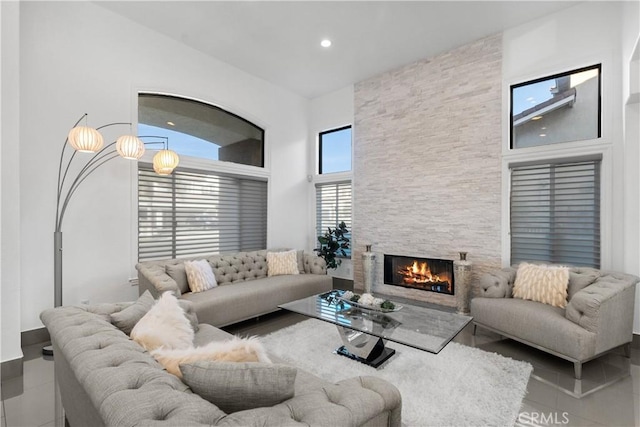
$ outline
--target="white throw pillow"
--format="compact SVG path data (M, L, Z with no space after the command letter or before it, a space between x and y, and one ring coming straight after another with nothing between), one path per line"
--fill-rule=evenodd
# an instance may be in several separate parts
M181 378L182 376L179 365L205 360L231 362L253 362L272 363L261 343L256 337L246 338L242 338L234 337L233 339L221 342L212 342L200 347L196 347L177 349L173 349L159 348L151 352L152 356L169 372Z
M568 284L570 275L568 267L530 264L524 262L519 265L517 270L516 277L513 289L513 297L523 299L535 301L561 308L566 306Z
M184 265L190 290L195 293L205 291L213 288L217 286L217 282L211 266L207 260L197 260L195 261L185 261Z
M300 274L298 269L297 254L297 250L289 250L291 251L279 252L267 252L267 257L268 277L280 275L287 275Z
M187 348L193 346L194 332L192 327L177 299L171 292L164 292L155 304L137 323L131 332L131 338L149 352L160 347L169 348Z

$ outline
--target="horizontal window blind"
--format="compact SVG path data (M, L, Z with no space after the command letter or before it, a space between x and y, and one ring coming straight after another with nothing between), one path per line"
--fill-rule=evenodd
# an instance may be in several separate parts
M328 228L336 228L343 220L350 232L352 228L352 186L350 181L345 182L321 184L316 184L316 231L318 236L324 234ZM350 250L345 250L348 256L350 256ZM350 233L346 236L351 238Z
M510 222L511 232L511 263L515 264L524 261L541 261L580 266L600 267L600 160L592 160L578 162L554 164L543 164L511 168Z
M266 248L267 208L267 182L262 180L201 171L178 169L168 176L162 176L155 173L151 165L140 163L138 173L138 259L145 260L185 257L216 253L257 250Z

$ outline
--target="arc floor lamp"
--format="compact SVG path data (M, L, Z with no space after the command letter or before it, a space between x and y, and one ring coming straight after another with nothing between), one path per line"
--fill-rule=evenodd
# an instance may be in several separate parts
M103 138L99 130L116 125L131 125L131 123L125 123L115 122L95 128L79 125L87 116L86 112L75 124L69 133L61 150L57 182L56 213L54 236L54 307L62 306L62 252L63 248L62 239L62 227L64 216L72 197L78 188L93 172L104 164L116 158L120 157L131 160L139 160L145 152L145 145L164 143L164 148L158 151L153 158L153 165L155 172L161 175L170 175L179 163L179 156L168 148L168 137L122 135L105 147ZM93 153L94 155L85 162L73 180L69 177L70 167L78 153ZM164 142L144 142L139 138L161 138ZM53 355L52 346L45 346L42 354ZM68 145L74 150L70 155L65 156Z

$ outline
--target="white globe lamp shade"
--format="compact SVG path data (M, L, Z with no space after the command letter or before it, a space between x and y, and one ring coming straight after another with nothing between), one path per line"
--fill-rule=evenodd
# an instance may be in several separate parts
M153 164L154 170L157 174L162 175L170 175L173 171L179 164L179 159L178 155L174 151L164 149L157 152L153 158Z
M92 153L98 152L102 148L104 144L102 135L94 128L83 126L76 126L69 132L68 137L69 142L74 149L81 152Z
M125 159L136 160L140 159L143 155L145 151L144 143L140 139L135 136L131 135L123 135L118 138L116 142L116 149L119 155Z

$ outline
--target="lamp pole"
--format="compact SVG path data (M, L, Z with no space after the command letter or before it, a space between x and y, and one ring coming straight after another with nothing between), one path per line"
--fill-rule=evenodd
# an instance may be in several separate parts
M114 146L116 142L109 144L95 153L93 157L86 162L70 185L65 189L65 182L71 165L78 151L74 151L64 164L66 147L70 144L68 136L64 142L61 152L59 165L56 204L56 217L54 233L54 307L62 306L63 300L62 296L63 260L63 243L62 226L64 214L73 195L82 182L98 168L105 163L119 156ZM53 351L52 346L45 346L42 350L43 354L49 356L53 356ZM100 127L95 130L97 130L116 125L131 125L131 123L119 122L115 122ZM74 128L88 115L85 114L75 123Z
M87 116L86 112L75 124L64 142L60 155L57 184L56 207L56 215L54 233L54 308L63 305L62 287L63 244L62 225L65 212L73 195L80 185L97 169L104 164L118 157L135 160L139 160L144 153L146 144L164 144L164 149L160 150L153 158L154 171L161 175L170 175L180 162L177 154L169 149L167 136L147 136L145 137L163 139L165 142L153 142L143 143L138 137L127 135L120 137L115 141L103 147L103 140L99 130L108 127L118 125L131 125L131 123L123 122L114 122L94 129L77 125ZM94 154L82 167L70 184L65 186L71 165L78 151L88 152ZM75 149L65 162L65 152L68 145L72 145ZM52 346L45 346L42 351L44 355L53 356Z

